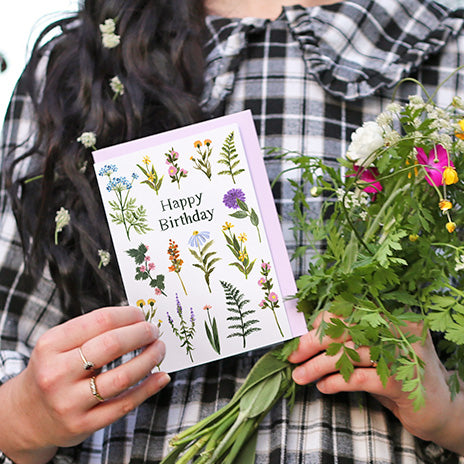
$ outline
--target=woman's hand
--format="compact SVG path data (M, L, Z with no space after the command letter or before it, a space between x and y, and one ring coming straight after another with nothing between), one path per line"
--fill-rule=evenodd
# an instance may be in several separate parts
M412 400L408 399L409 393L402 391L400 382L391 377L384 388L371 360L368 347L359 347L355 350L359 353L360 359L347 383L335 366L340 355L330 356L325 353L331 342L345 341L348 347L355 348L350 340L335 340L325 336L321 340L317 330L323 318L328 321L333 315L326 313L318 318L313 329L301 337L298 349L290 355L289 362L301 364L293 370L293 379L298 384L307 384L313 382L322 393L331 394L340 392L363 391L370 393L396 416L410 433L425 440L433 441L437 444L460 454L464 454L464 394L460 393L452 402L447 381L449 375L437 355L429 333L424 344L416 343L414 347L419 357L424 361L426 366L424 379L425 397L425 404L419 411L414 411ZM417 335L421 335L422 325L410 323L407 330Z
M28 366L21 374L7 382L0 389L0 402L4 411L0 411L0 449L17 464L47 462L55 455L57 447L75 446L96 431L116 421L154 394L160 391L171 380L167 374L160 372L150 373L162 360L165 353L164 343L158 339L159 333L156 327L145 321L143 313L136 307L112 307L97 310L50 329L39 340L33 351ZM137 349L142 349L141 353L129 361L109 371L98 373L100 368L123 355ZM84 360L94 365L86 370ZM96 389L92 394L92 381Z

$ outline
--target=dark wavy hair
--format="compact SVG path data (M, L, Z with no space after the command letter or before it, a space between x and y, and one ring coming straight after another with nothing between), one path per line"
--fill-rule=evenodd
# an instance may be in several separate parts
M98 249L109 250L114 258L111 241L92 166L91 151L76 140L83 131L96 132L98 147L104 147L199 121L205 118L199 103L203 82L204 9L202 0L86 0L75 17L65 19L51 25L43 32L36 45L22 80L33 100L38 131L34 136L34 146L21 158L10 155L6 177L30 272L36 276L48 265L59 292L64 309L70 317L103 305L117 304L125 299L118 268L113 257L110 266L99 268ZM121 38L120 44L113 49L103 48L99 27L108 17L116 20L116 32ZM60 206L68 209L72 220L59 235L59 245L54 245L55 215ZM28 180L15 177L15 168L26 159L34 160L35 171L27 174ZM35 79L43 53L50 53L44 87ZM115 98L108 81L118 75L124 86L124 94ZM61 27L62 33L43 46L44 38L56 27Z

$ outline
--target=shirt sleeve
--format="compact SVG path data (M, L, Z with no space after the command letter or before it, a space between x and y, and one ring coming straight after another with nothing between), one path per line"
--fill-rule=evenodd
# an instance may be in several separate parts
M24 257L17 227L6 186L5 171L12 166L12 161L20 159L32 147L36 128L32 101L25 89L24 79L21 77L12 96L3 126L0 165L0 372L0 384L17 375L26 367L30 354L38 339L47 329L56 325L64 320L64 316L61 312L55 286L47 271L33 279L25 270ZM26 178L38 161L31 157L26 157L20 162L15 164L14 178ZM42 62L38 69L44 69ZM47 59L46 55L42 60Z

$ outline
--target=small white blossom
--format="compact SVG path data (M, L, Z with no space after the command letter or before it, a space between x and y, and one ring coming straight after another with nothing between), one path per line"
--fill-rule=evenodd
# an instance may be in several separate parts
M394 130L389 130L391 131L386 131L384 135L384 142L386 146L390 146L394 145L400 141L401 140L401 136L398 131Z
M360 217L363 221L367 221L366 220L368 216L368 215L367 211L361 211L360 213Z
M348 159L356 163L357 165L362 166L367 162L373 153L384 145L383 132L381 127L375 122L371 121L365 123L353 133L351 137L352 141L349 147L346 155Z
M460 271L464 270L464 254L457 257L456 258L456 265L455 269L457 272Z
M98 267L101 268L102 266L105 267L110 263L111 257L110 253L108 251L100 249L99 251L98 249L98 255L100 259L100 261Z
M68 210L67 210L63 207L62 207L56 212L55 219L56 224L55 231L55 244L58 244L58 233L60 233L66 225L67 226L70 222L70 215Z
M124 94L124 86L118 76L114 76L110 81L110 86L116 97Z
M115 34L103 34L102 37L102 42L104 47L109 49L114 48L118 46L120 42L120 36L119 36Z
M419 95L410 95L409 98L409 107L415 110L418 109L424 108L424 103L423 98Z
M459 109L464 109L464 101L460 96L456 96L453 98L452 105L455 107Z
M105 22L99 26L102 36L102 43L105 48L113 48L119 45L120 41L120 35L115 34L116 26L115 20L110 18L105 20Z
M115 19L109 18L107 19L106 19L104 23L99 25L100 30L102 34L111 34L115 32L116 28L116 24L114 20Z
M387 111L394 114L399 114L402 110L402 106L399 104L394 102L387 105L386 110Z
M96 134L93 132L83 132L76 140L84 145L84 147L89 148L94 148L96 144Z
M377 124L385 131L385 130L389 129L393 122L393 117L392 113L388 112L382 112L384 113L380 113L376 119Z

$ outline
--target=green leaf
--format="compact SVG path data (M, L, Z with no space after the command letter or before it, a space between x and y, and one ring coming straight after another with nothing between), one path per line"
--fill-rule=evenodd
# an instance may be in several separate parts
M282 373L280 372L275 375L267 378L245 393L240 401L240 410L243 415L248 418L253 418L258 416L265 411L272 404L275 399L277 394L279 391L282 378Z

